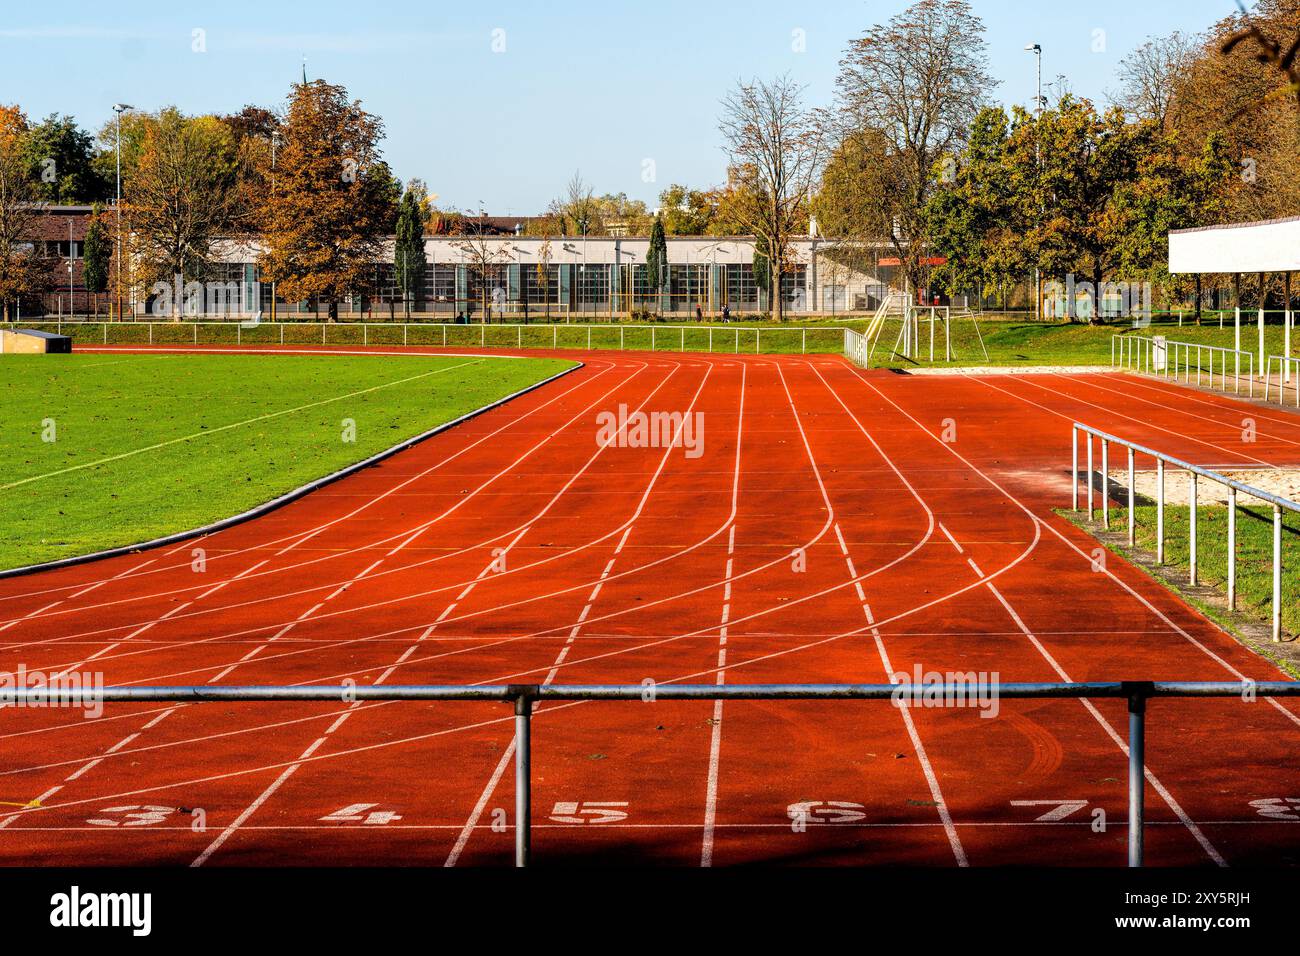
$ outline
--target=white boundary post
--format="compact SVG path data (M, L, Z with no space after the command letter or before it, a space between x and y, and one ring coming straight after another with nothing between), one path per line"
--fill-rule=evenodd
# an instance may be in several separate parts
M1127 450L1128 480L1128 542L1130 547L1135 546L1135 492L1134 488L1135 478L1134 451L1130 446Z
M1236 518L1237 504L1236 489L1230 486L1228 490L1227 588L1228 592L1228 603L1230 610L1236 610Z
M1281 542L1282 522L1281 507L1275 504L1273 508L1273 554L1272 641L1276 643L1280 642L1281 629L1280 618L1282 597L1281 590Z
M1102 463L1101 468L1101 502L1103 522L1103 526L1106 530L1110 530L1109 498L1108 441L1103 438L1101 444Z
M1079 487L1078 464L1079 460L1078 445L1078 428L1072 428L1072 468L1071 472L1072 486L1072 510L1077 513L1079 509Z
M1165 535L1165 464L1162 458L1157 460L1157 565L1164 565Z
M1189 566L1190 574L1189 578L1191 586L1197 586L1197 476L1195 472L1189 472Z

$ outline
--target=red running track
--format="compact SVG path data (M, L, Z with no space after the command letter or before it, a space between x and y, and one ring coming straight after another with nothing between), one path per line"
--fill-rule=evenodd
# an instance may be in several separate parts
M1285 676L1121 559L1093 571L1094 541L1051 512L1069 501L1070 421L1077 420L1199 462L1246 467L1300 462L1300 417L1146 379L1110 375L927 377L858 371L837 358L600 353L577 372L265 517L181 546L0 582L0 670L100 670L109 684L501 683L886 681L894 671L995 671L1001 681L1281 678ZM869 702L577 703L541 706L534 721L534 851L537 862L709 864L1123 864L1126 806L1123 702L1005 701L991 720L975 709L905 709ZM512 726L508 707L474 703L112 705L95 721L69 710L6 710L0 729L0 861L13 865L507 864L512 857ZM1296 701L1159 700L1150 704L1147 862L1174 865L1300 863ZM701 413L704 451L598 445L596 415L619 408ZM1243 442L1242 418L1256 420L1257 441ZM191 570L194 547L206 550L206 571Z

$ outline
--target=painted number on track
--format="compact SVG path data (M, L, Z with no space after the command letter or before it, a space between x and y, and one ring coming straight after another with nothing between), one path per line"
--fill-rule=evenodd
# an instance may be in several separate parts
M788 805L787 814L796 824L842 824L858 822L866 818L864 806L858 803L843 801L804 801Z
M403 818L394 811L388 810L373 810L380 805L370 802L350 805L321 818L321 822L345 823L352 822L359 822L369 825L383 825Z
M581 801L579 802L557 802L550 817L553 822L579 825L584 824L604 824L622 821L629 815L623 808L630 806L627 802L605 801Z
M1281 798L1267 798L1251 801L1249 805L1256 809L1257 813L1261 816L1272 819L1287 820L1300 820L1300 797L1283 797Z
M1088 805L1088 801L1084 800L1012 800L1011 806L1036 807L1051 807L1047 811L1036 817L1036 822L1060 822Z
M90 825L109 827L138 827L149 826L164 822L169 815L176 812L176 808L150 805L125 805L100 809L100 814L111 815L92 818L87 821Z

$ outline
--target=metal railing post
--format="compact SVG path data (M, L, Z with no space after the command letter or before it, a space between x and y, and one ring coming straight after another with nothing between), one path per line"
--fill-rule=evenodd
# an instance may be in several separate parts
M1164 459L1157 459L1157 535L1156 560L1158 565L1163 565L1164 561L1165 543L1165 465Z
M1094 474L1093 443L1093 437L1091 433L1088 433L1087 440L1086 456L1087 460L1087 496L1088 516L1090 521L1094 516L1093 496Z
M1105 530L1110 530L1109 496L1108 439L1102 438L1101 443L1102 460L1101 473L1101 501L1103 524Z
M1072 484L1072 511L1078 512L1079 508L1079 487L1078 464L1079 457L1078 448L1078 430L1076 426L1072 430L1072 468L1071 472Z
M1230 610L1236 610L1236 489L1230 486L1228 490L1227 571L1227 580L1228 602Z
M1128 542L1130 547L1135 546L1135 493L1134 489L1135 479L1134 451L1131 446L1127 450L1128 476Z
M515 866L520 868L529 866L531 847L531 715L534 696L526 688L520 690L514 699L515 717Z
M1129 729L1128 756L1128 795L1129 799L1128 820L1128 867L1143 867L1144 808L1145 784L1144 770L1146 694L1142 689L1132 688L1128 696Z
M1282 598L1281 589L1281 542L1282 522L1281 507L1275 504L1273 508L1273 547L1272 616L1272 641L1276 643L1280 642L1281 628L1280 618Z
M1190 586L1197 586L1197 476L1195 472L1189 472L1189 552Z

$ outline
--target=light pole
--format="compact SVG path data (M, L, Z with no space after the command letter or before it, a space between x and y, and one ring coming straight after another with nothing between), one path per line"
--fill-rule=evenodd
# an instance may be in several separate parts
M115 230L116 234L117 294L117 315L118 321L122 321L122 257L121 224L121 118L123 111L134 108L129 104L118 103L112 107L116 115L116 191L115 198L116 220Z
M271 192L274 197L276 181L275 174L277 154L277 149L281 136L279 130L272 130L270 135L271 155ZM276 281L273 277L271 285L271 298L270 302L271 322L276 323ZM260 311L260 301L258 307Z
M1035 113L1036 119L1041 119L1043 105L1042 88L1042 49L1040 44L1035 43L1025 45L1025 50L1034 54L1036 58L1036 67L1037 77L1036 84ZM1035 268L1035 319L1042 319L1041 300L1041 280L1039 263L1036 255ZM1036 171L1039 164L1039 138L1042 130L1035 128L1035 159Z

